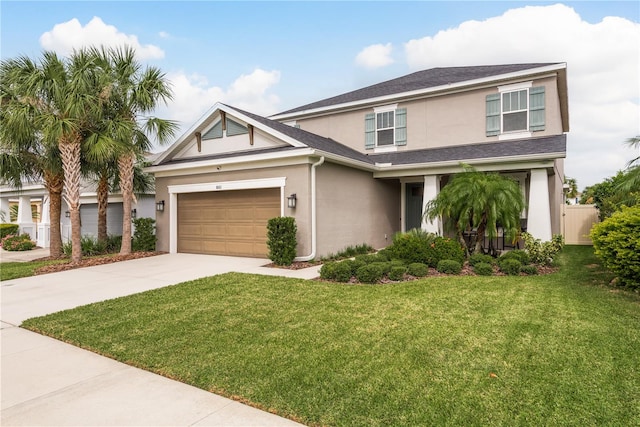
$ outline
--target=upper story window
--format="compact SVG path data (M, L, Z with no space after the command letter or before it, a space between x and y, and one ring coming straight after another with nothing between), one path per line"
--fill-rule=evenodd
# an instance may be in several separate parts
M498 87L500 93L487 95L486 100L486 135L503 137L507 138L529 136L531 132L545 130L545 86L533 87L531 82L517 84Z
M406 145L407 141L407 134L406 129L407 125L406 118L407 113L405 108L397 108L397 104L375 108L373 113L369 113L365 115L365 149L391 149L396 146Z

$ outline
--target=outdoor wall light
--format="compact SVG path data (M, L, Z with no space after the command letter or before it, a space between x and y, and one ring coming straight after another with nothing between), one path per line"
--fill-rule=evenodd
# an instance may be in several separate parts
M68 218L70 218L70 211L66 211L65 213L65 217Z
M131 217L132 219L136 219L137 217L137 211L134 207L134 209L132 209L131 213Z
M156 203L156 211L160 212L164 211L165 202L166 201L162 200Z
M295 209L296 207L296 203L297 197L295 193L293 194L292 194L288 197L287 198L288 207L292 209Z

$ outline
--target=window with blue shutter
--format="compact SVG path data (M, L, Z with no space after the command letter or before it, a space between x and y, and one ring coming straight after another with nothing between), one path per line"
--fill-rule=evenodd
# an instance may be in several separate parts
M539 87L532 87L529 91L529 127L530 131L541 131L545 130L545 89L544 85Z
M365 115L365 149L372 149L376 147L394 146L407 145L407 112L406 108L398 108L374 113L369 113Z
M365 117L365 149L373 149L375 146L375 134L376 130L375 121L375 113L368 113Z
M398 108L395 113L396 122L395 129L395 144L399 146L406 145L407 143L407 131L406 108Z
M499 135L501 127L500 124L501 113L500 104L500 94L491 94L486 96L486 136L494 136Z

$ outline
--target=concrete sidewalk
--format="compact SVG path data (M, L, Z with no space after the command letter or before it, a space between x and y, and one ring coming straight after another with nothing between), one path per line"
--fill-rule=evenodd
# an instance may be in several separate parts
M2 344L1 373L1 425L147 425L292 426L300 424L184 384L132 367L61 342L17 327L25 319L82 305L162 287L201 277L233 271L303 278L317 278L319 267L295 271L262 267L269 261L259 259L183 254L167 254L152 257L2 282L0 287L2 328L0 334Z
M0 263L5 262L27 262L35 260L41 258L49 257L50 253L49 248L42 248L38 247L34 249L29 251L7 251L0 247Z

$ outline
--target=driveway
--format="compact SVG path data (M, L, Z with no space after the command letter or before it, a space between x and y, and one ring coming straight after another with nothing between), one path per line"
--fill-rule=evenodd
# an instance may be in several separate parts
M299 424L190 386L135 368L18 327L26 319L82 305L162 287L198 278L232 271L303 278L317 278L318 267L295 271L262 267L269 261L262 259L183 254L167 254L151 257L33 277L1 282L1 324L0 337L2 342L1 367L1 425L137 425L292 426Z

